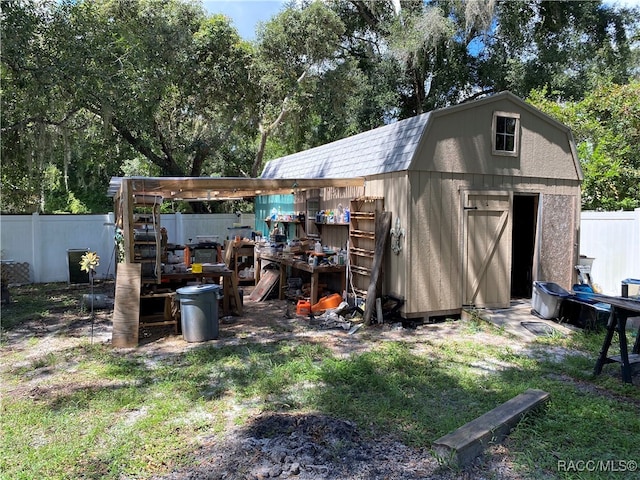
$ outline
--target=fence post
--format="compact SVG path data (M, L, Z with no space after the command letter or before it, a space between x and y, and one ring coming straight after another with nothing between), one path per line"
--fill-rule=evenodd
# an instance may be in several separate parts
M184 232L184 228L183 217L181 212L175 212L174 215L175 220L176 236L176 243L179 245L185 245Z
M635 248L631 247L631 256L630 260L632 265L635 272L640 272L640 248L636 248L640 245L640 208L635 208L633 214L634 212L634 217L633 238L631 244L636 246Z
M40 247L41 241L41 221L38 212L33 212L31 219L32 238L31 247L31 263L33 271L33 283L40 283L41 273L41 259L40 255L42 250Z

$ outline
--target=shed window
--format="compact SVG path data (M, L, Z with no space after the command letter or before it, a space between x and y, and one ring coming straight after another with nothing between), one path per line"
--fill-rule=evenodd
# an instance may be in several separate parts
M500 155L505 155L516 156L518 152L519 114L500 112L494 112L493 121L493 154Z

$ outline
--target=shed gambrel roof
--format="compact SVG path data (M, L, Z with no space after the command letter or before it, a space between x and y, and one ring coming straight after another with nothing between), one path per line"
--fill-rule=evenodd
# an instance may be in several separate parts
M467 109L483 103L492 102L507 98L522 108L541 118L567 134L572 153L574 165L578 178L582 179L582 174L570 129L566 126L537 109L510 92L505 91L484 98L436 110L403 120L320 146L269 161L264 168L261 178L267 179L290 178L310 179L315 178L353 178L409 170L415 157L423 136L428 132L429 123L436 117Z
M270 179L281 178L344 178L361 177L390 172L408 170L421 139L430 116L429 112L317 147L273 160L267 163L261 177Z

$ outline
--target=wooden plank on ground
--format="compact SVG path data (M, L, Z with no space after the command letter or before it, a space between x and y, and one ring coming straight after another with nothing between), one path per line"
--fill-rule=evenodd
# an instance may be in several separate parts
M117 269L113 317L112 338L112 346L120 348L129 348L138 346L141 282L141 264L137 263L119 263Z
M443 462L452 466L463 467L471 462L490 445L501 442L511 430L523 417L527 413L537 408L549 400L549 393L536 389L529 389L522 393L448 434L436 440L433 445L433 449Z
M260 280L253 291L249 297L250 300L255 301L261 301L267 298L275 286L279 281L280 274L279 270L269 269L264 271L262 275Z
M375 246L373 262L369 286L368 288L363 319L365 325L370 325L379 283L381 270L384 263L384 255L388 241L391 224L391 212L385 211L376 215L375 238Z

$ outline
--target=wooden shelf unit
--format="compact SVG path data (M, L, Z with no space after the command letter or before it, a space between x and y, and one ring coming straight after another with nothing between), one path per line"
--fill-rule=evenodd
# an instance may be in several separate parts
M334 228L348 228L350 227L350 223L343 222L341 223L330 223L314 222L315 225L320 235L322 235L322 232L325 227Z
M273 227L274 229L278 224L282 224L284 227L284 234L287 239L291 239L289 229L290 225L294 225L293 237L297 238L301 238L306 236L306 230L304 221L300 221L298 218L290 220L282 220L278 219L274 220L270 218L266 218L265 221L268 227L270 233Z
M141 264L142 284L161 284L161 264L162 248L161 241L160 208L163 198L146 195L138 196L133 194L133 201L131 206L130 219L128 254L130 262Z
M228 268L233 271L238 282L255 283L255 275L251 278L241 278L239 275L240 267L249 266L255 266L256 261L255 254L255 242L247 240L242 240L238 242L234 240L229 240L225 242L224 253L225 262ZM241 260L246 257L245 261Z
M350 201L349 247L350 273L354 290L359 295L366 296L371 277L376 240L376 217L384 208L384 199L380 197L361 197Z

